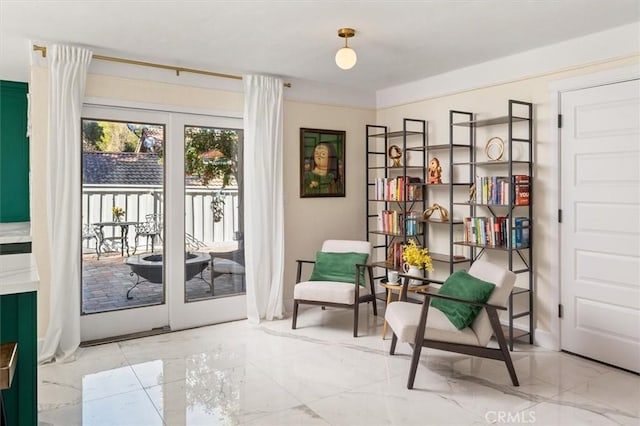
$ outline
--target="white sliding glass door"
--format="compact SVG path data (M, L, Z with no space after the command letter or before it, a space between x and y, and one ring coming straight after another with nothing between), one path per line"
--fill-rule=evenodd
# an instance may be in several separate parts
M170 322L172 330L245 318L246 314L246 301L244 279L244 255L242 219L242 121L238 119L184 114L171 114L171 139L176 141L173 155L182 157L182 167L175 169L175 176L171 176L171 185L182 186L174 189L182 201L171 205L172 213L182 217L182 228L172 227L170 231L178 244L171 245L172 254L178 258L182 256L182 267L169 270L168 280L182 284L170 287Z
M86 105L83 111L83 195L82 248L82 301L81 324L82 342L157 329L173 330L243 318L246 314L244 278L241 175L242 123L240 119L147 110Z

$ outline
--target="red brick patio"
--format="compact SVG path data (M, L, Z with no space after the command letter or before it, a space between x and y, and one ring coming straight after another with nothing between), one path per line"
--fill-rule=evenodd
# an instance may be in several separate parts
M163 302L163 284L146 282L140 282L136 288L131 291L130 295L133 299L127 299L126 293L136 283L137 275L132 276L130 267L124 263L126 258L118 253L103 253L98 261L95 254L84 254L82 268L82 312L86 314L109 311L141 306L156 305ZM214 296L211 295L211 288L208 284L211 280L210 267L204 270L201 278L200 274L186 282L186 301L194 301L214 297L223 297L244 292L243 275L223 275L216 277L214 284ZM204 253L208 253L209 249L200 249ZM182 287L185 283L179 283Z

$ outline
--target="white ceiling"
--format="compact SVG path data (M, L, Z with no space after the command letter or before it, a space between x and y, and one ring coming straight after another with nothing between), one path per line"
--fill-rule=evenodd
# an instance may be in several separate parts
M125 1L117 0L85 1L79 0L53 1L0 0L0 79L28 81L30 41L59 42L82 45L100 54L235 74L259 72L370 91L386 88L538 47L640 21L640 0L534 0L328 1L315 0L299 1L213 1ZM358 33L349 43L358 54L358 63L351 71L342 71L334 64L334 54L344 41L337 36L338 27L354 27Z

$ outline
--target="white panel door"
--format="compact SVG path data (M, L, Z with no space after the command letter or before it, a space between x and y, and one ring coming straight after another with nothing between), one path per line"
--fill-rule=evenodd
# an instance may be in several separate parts
M561 300L564 310L561 328L561 343L562 349L640 373L640 82L634 80L563 93L560 98L563 123L561 134L561 207L564 213L561 228Z

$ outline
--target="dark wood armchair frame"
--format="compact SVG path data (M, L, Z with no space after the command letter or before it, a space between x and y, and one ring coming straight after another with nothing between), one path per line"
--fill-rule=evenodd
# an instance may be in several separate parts
M468 301L437 293L433 288L421 292L425 297L422 307L420 318L413 347L413 352L409 376L407 384L407 389L413 389L416 374L422 347L426 347L441 350L492 359L504 361L514 386L519 386L518 379L513 365L505 338L499 321L498 310L506 310L505 307L483 303ZM431 297L438 298L481 307L486 310L494 335L499 343L499 349L441 341L424 338ZM407 291L409 279L406 275L402 274L403 284L400 295L400 300L407 301ZM394 355L398 338L394 331L389 354ZM428 279L421 279L427 283Z
M373 269L371 265L361 264L356 264L356 280L355 284L354 300L353 304L347 304L298 299L294 299L294 305L292 323L292 329L296 329L298 309L299 304L320 305L323 309L327 306L351 309L354 309L354 315L353 336L357 338L358 328L359 304L366 302L373 302L373 313L377 317L377 310L373 277ZM371 294L360 296L360 272L363 269L368 271L369 282L371 290ZM297 269L296 284L301 281L302 267L303 264L315 264L315 261L305 260L296 260L297 264Z

